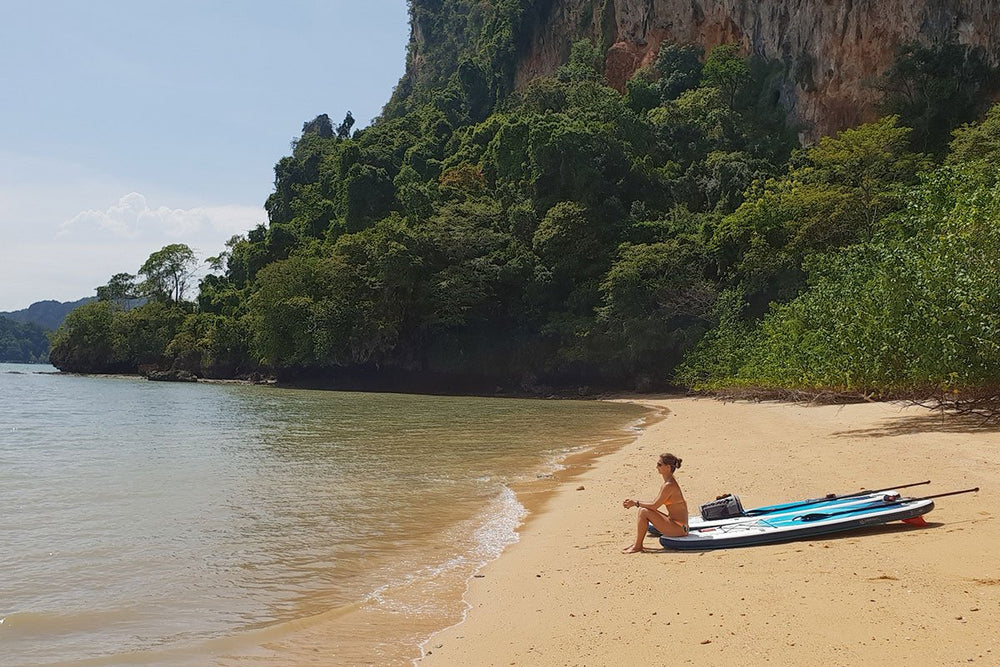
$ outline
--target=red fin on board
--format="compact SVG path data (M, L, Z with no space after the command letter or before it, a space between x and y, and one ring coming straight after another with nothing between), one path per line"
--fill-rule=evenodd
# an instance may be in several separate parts
M902 522L913 526L924 526L928 525L924 519L922 515L902 520Z

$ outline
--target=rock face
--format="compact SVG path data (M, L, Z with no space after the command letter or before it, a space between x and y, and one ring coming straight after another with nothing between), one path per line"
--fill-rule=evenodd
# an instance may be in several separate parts
M933 44L948 41L983 48L991 65L1000 62L1000 3L989 0L607 0L554 0L538 3L518 57L515 79L516 88L537 76L551 74L567 60L570 44L581 37L599 37L607 49L606 76L610 84L620 89L638 68L654 59L661 43L701 44L707 50L721 43L740 43L744 51L784 63L786 75L778 93L790 116L802 123L806 140L876 118L881 95L873 84L892 66L898 46L914 42Z
M198 377L189 371L183 370L150 370L145 373L147 379L151 381L178 382L198 382Z

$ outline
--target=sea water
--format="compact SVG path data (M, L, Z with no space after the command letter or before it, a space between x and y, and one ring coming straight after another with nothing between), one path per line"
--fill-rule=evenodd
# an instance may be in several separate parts
M64 375L47 366L0 364L0 664L406 664L419 653L418 644L431 632L461 619L463 587L478 569L514 541L525 510L517 495L557 470L564 455L629 437L646 413L639 406L591 401L550 401L312 391L237 384L156 383L137 378Z

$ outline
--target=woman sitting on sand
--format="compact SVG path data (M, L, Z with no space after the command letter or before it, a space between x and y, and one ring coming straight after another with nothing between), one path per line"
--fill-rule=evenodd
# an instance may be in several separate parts
M643 551L643 541L650 523L665 536L683 536L689 534L688 519L688 508L680 487L673 475L676 470L681 467L682 460L672 454L666 453L658 457L657 470L663 478L663 483L655 500L649 502L627 499L623 501L624 508L639 507L636 541L633 545L623 550L623 553L637 553ZM665 506L666 513L658 510L661 505Z

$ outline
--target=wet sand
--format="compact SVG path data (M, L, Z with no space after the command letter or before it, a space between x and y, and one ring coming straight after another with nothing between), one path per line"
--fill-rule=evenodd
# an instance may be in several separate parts
M626 662L714 665L1000 664L1000 644L995 631L1000 625L1000 524L997 520L1000 483L1000 430L915 407L878 403L841 406L811 406L782 403L724 403L703 397L642 400L670 412L665 419L648 427L636 441L598 458L588 470L564 482L540 504L521 532L521 540L473 578L465 597L469 607L465 621L434 635L423 645L425 665L594 665ZM654 463L661 452L673 452L685 461L677 474L691 510L722 493L738 493L746 507L932 479L932 484L908 490L909 495L925 495L979 486L981 492L938 499L923 528L896 523L833 536L767 546L690 553L661 550L657 541L647 537L645 554L621 555L634 536L636 511L621 508L624 497L653 498L659 482Z

